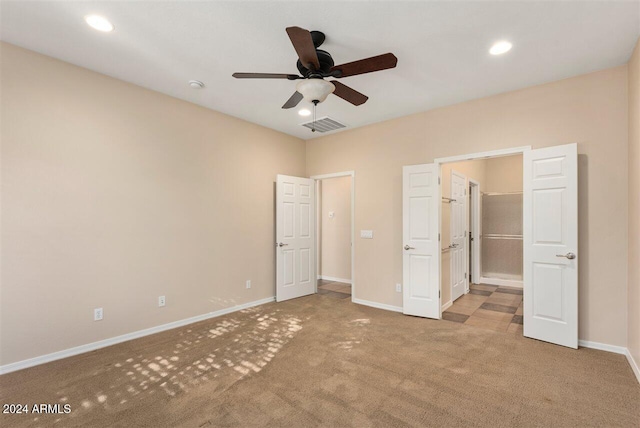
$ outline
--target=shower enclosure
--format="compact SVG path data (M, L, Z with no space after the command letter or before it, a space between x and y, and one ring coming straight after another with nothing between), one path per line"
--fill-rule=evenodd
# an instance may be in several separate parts
M523 222L522 218L523 206L523 192L496 193L492 192L482 192L482 241L481 262L482 276L484 280L496 279L510 281L522 282L523 276Z

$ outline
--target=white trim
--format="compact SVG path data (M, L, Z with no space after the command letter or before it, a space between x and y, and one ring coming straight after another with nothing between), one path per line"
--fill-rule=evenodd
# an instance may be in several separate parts
M343 172L324 174L311 176L310 179L319 180L342 177L347 176L355 177L355 171L345 171Z
M639 383L640 381L640 368L639 364L635 361L632 355L628 349L626 349L625 355Z
M511 155L518 154L531 150L531 146L522 146L519 147L489 151L462 155L439 158L437 158L433 161L436 163L448 163L455 162L478 159L498 157Z
M446 303L442 305L442 307L441 311L443 312L447 310L447 309L453 305L453 302L451 300Z
M627 350L625 347L595 342L583 340L579 340L578 343L579 347L581 347L599 350L625 355L627 354Z
M403 312L403 308L401 307L384 304L365 300L352 298L352 301L357 304L373 307L379 309L385 310L402 313Z
M153 334L180 327L197 322L220 316L248 308L268 303L275 301L275 296L271 297L226 308L216 311L188 318L118 336L44 355L0 366L0 375L54 361L88 352Z
M323 275L318 275L318 279L332 281L346 283L351 284L351 280L349 279L340 278Z
M513 287L516 288L523 288L523 281L519 280L509 280L496 278L482 277L481 275L479 283L482 284Z
M355 192L355 170L341 172L316 175L309 177L316 181L316 189L318 189L320 180L326 179L349 176L351 177L351 243L351 279L349 282L351 285L351 301L355 303L356 284L355 277ZM320 242L319 241L320 234L316 233L316 272L319 265L320 256L319 251ZM320 192L316 191L316 204L318 208L320 205ZM316 221L316 232L319 228L319 222L320 216L317 216ZM317 292L317 283L316 285L316 294Z

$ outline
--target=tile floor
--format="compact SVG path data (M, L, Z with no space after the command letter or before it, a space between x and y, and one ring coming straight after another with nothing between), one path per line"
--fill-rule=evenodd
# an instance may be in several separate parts
M482 284L471 284L469 293L458 298L442 315L444 320L462 323L469 325L492 330L514 333L522 335L523 329L523 322L522 311L523 297L521 289Z
M329 281L327 280L318 280L318 293L327 297L339 299L351 298L351 285L346 283Z

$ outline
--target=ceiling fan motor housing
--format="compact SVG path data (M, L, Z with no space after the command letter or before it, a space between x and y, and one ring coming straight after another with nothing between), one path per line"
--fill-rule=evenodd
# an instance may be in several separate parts
M320 69L313 71L307 68L303 65L298 58L297 67L301 75L307 78L312 77L327 77L331 75L330 72L331 68L335 65L331 55L327 52L323 50L316 49L318 60L320 65Z

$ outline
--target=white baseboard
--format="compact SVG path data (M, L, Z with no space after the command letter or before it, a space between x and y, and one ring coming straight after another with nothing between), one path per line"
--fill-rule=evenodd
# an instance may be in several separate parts
M318 278L319 279L323 280L339 282L351 284L353 282L349 279L347 279L334 277L323 275L319 275Z
M484 277L480 277L480 283L483 284L512 287L517 288L523 288L523 281L519 280L511 280L495 278Z
M628 349L627 349L625 354L630 365L638 381L639 383L640 381L640 367L638 363L634 359L632 355Z
M133 332L107 339L40 356L0 366L0 375L27 368L57 360L77 355L109 346L142 337L216 317L252 307L275 301L275 297L267 298L234 306L216 311L173 322Z
M442 305L442 307L441 311L445 311L446 310L450 307L451 307L453 303L451 300L447 302Z
M353 303L359 304L376 308L391 311L398 312L402 313L404 308L395 306L374 302L360 299L352 298Z
M625 355L627 354L627 349L624 347L596 342L589 341L583 340L579 340L578 343L579 347L589 348Z

